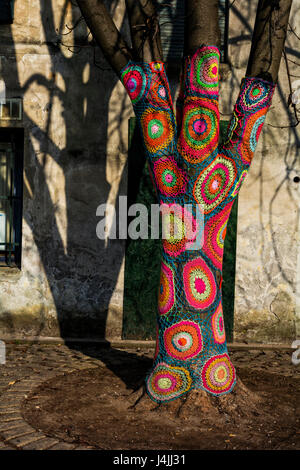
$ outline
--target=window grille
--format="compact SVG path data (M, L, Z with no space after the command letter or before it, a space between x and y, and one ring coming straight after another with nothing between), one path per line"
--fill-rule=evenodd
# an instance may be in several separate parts
M21 239L22 213L22 180L23 164L20 153L20 149L16 151L16 146L14 141L10 142L0 140L0 266L20 267ZM1 129L0 135L6 131Z

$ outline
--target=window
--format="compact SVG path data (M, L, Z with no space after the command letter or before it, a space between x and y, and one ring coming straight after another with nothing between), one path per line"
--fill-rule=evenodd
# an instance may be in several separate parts
M13 22L13 14L14 0L0 0L0 24L12 24Z
M4 99L0 98L0 119L3 120L21 120L22 118L22 101L20 98L16 98Z
M184 30L184 0L157 0L158 11L160 16L161 35L164 58L167 62L174 62L180 60L183 54ZM229 9L228 0L219 0L219 22L221 34L221 62L227 62L228 33L228 29Z
M23 162L23 129L0 129L0 266L20 267L21 263L21 238L22 216L22 184Z

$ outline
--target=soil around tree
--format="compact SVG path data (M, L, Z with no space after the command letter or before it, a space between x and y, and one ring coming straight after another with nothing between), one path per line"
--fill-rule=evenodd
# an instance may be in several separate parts
M67 442L78 443L97 449L146 450L150 449L191 450L202 449L300 449L300 436L299 427L300 379L253 368L252 364L236 367L239 379L233 393L219 398L215 398L201 391L193 391L182 399L176 400L168 404L158 405L147 396L142 394L141 382L152 362L149 358L133 355L128 362L125 358L117 367L104 366L60 375L37 387L23 403L22 413L27 422L51 437L56 437Z

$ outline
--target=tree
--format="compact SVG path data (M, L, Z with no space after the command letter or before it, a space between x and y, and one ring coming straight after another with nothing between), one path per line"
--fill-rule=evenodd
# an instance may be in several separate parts
M131 99L139 125L151 174L156 186L158 200L163 206L162 211L163 221L171 223L171 230L163 244L158 314L158 334L154 364L146 379L146 389L151 399L159 403L172 401L194 390L203 397L205 393L217 398L232 391L236 382L235 370L227 353L221 295L223 247L227 223L233 203L247 174L275 87L287 29L292 0L259 0L248 66L223 145L218 145L219 129L218 91L220 34L218 24L218 0L186 0L184 56L175 120L170 90L164 68L157 16L154 3L149 0L126 0L132 43L132 49L128 46L115 26L102 0L76 0L89 28L108 61L123 83ZM204 215L203 245L193 249L200 229L196 211L200 204ZM240 384L238 389L246 394L245 388Z

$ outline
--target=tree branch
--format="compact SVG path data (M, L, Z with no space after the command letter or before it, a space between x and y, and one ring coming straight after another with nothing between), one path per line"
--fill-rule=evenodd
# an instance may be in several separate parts
M186 0L185 3L186 12L185 31L184 45L185 55L190 55L202 44L220 46L220 31L218 19L218 0Z
M117 74L119 74L120 70L125 66L132 57L132 54L130 49L116 27L109 13L104 4L104 0L77 0L77 3L86 22L95 40L102 50L105 57Z
M292 0L259 0L258 4L251 49L248 64L246 75L250 77L259 77L275 83L277 80L281 57L284 46Z
M126 0L126 4L130 25L132 42L134 54L136 60L142 60L146 62L155 61L163 61L163 56L161 42L160 38L159 19L154 5L152 0Z

